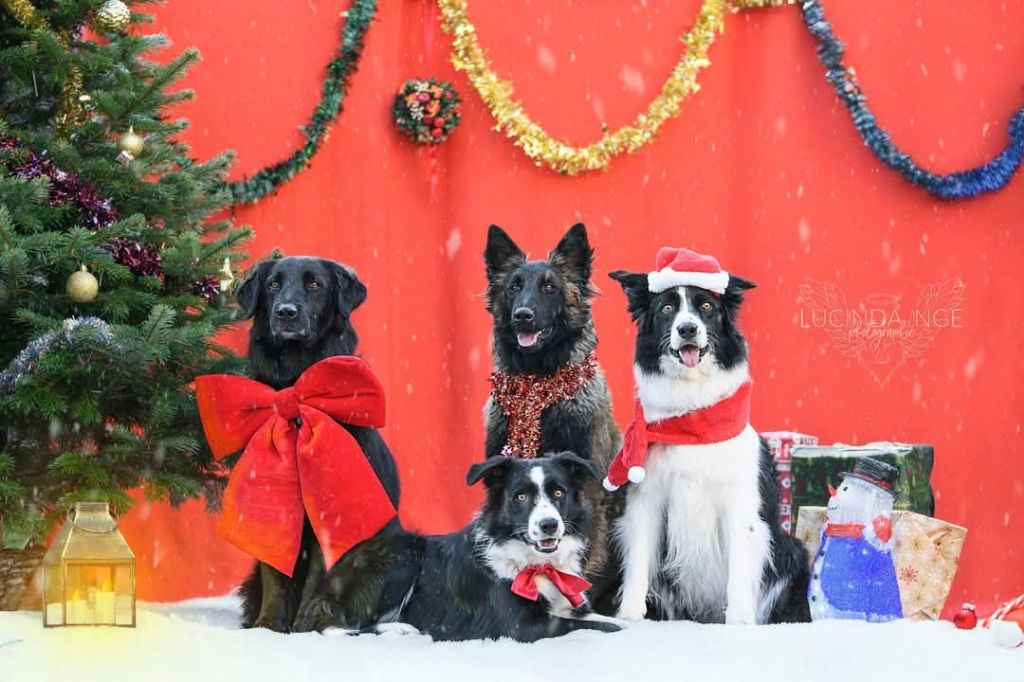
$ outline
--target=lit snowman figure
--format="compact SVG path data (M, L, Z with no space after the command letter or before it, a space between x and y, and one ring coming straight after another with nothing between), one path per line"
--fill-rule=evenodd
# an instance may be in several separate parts
M894 489L899 473L895 467L873 458L861 458L856 462L853 471L845 474L839 490L833 492L828 504L826 522L822 532L821 545L814 563L808 594L812 619L853 619L882 622L903 618L900 594L892 554L892 531L891 514L895 497Z

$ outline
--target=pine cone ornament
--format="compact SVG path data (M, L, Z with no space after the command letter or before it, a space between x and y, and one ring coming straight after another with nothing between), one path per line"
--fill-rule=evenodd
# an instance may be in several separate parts
M96 27L102 32L108 34L121 34L126 30L130 22L131 13L127 5L120 0L107 0L99 9L96 16Z

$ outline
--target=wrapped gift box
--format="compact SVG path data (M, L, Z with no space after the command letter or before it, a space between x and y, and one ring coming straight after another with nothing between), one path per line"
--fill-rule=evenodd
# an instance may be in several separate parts
M791 453L791 448L796 445L818 445L818 437L796 432L786 431L776 431L774 432L765 432L761 434L767 443L775 464L780 496L780 520L782 527L786 533L791 533L794 519L793 508Z
M794 445L790 451L792 474L793 517L797 519L801 506L825 506L829 498L828 486L839 487L841 479L840 473L851 471L856 460L861 457L874 457L897 467L901 472L896 488L895 509L915 512L929 516L934 515L934 494L929 481L935 459L932 445L878 442L860 446L837 444L828 446Z
M957 568L967 529L924 515L908 511L894 511L892 515L894 545L893 555L904 617L919 620L937 620L949 593ZM806 545L812 562L820 547L822 527L825 523L826 511L825 507L803 506L798 513L795 536Z

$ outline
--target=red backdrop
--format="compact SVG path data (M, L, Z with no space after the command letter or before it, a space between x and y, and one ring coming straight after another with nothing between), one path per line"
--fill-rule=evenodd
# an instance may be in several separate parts
M448 38L435 29L433 44L425 45L425 0L382 1L341 117L312 166L274 196L236 213L258 233L250 252L261 255L273 248L340 259L356 267L370 289L369 301L356 315L363 352L385 382L390 403L386 437L402 466L402 519L425 531L451 531L465 522L481 495L463 485L465 467L482 452L482 417L491 362L481 254L487 224L501 223L535 256L544 255L570 223L585 221L597 250L595 316L600 338L599 357L610 379L618 420L630 414L632 332L619 288L605 274L613 268L649 269L659 244L688 246L717 255L725 267L760 283L743 313L755 376L754 425L761 430L795 429L819 435L823 442L889 439L935 444L937 515L971 529L949 604L972 598L983 604L1024 591L1024 475L1021 471L1021 330L1024 314L1019 291L1024 177L993 196L955 203L935 200L879 164L864 146L825 78L796 6L731 15L701 78L702 89L642 152L616 160L609 171L570 179L539 168L491 128L493 121L464 77L448 64ZM1022 103L1024 2L977 3L912 0L830 0L826 8L879 118L900 145L933 170L946 172L987 161L1006 143L1006 120ZM679 37L692 24L699 0L598 3L567 0L470 0L470 13L498 71L513 81L528 111L553 134L580 144L630 120L647 105L681 52ZM218 3L177 0L160 9L157 24L181 48L195 44L206 57L186 81L198 97L179 111L193 123L186 137L200 158L230 147L238 151L237 177L282 157L296 146L336 43L345 1ZM927 283L959 276L967 287L960 328L941 331L924 354L898 368L884 387L857 361L841 356L824 331L802 326L797 287L808 277L840 285L852 304L871 294L899 294L907 310ZM178 512L140 506L125 523L140 558L140 596L158 600L224 592L237 583L249 561L218 541L200 504ZM463 124L438 153L443 172L438 203L430 203L428 162L422 151L397 136L390 123L390 98L405 78L428 74L452 79L465 99Z

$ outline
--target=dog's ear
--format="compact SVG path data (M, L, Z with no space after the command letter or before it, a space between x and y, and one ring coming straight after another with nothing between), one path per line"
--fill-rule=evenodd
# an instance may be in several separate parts
M745 291L757 287L755 283L746 279L730 273L729 280L724 293L722 297L722 301L728 311L730 319L735 319L738 310L744 299L744 295Z
M582 482L588 479L596 479L600 478L600 473L596 465L592 460L584 458L571 451L566 451L550 455L550 459L566 469L577 481Z
M334 278L336 304L339 315L347 319L355 309L359 307L367 299L367 288L357 275L354 269L330 260L330 265Z
M734 274L730 274L728 283L726 289L727 293L741 294L743 292L750 289L756 288L757 285L753 282Z
M484 258L488 279L492 279L500 273L522 264L526 259L526 255L502 228L492 224L488 229L487 241L484 254Z
M480 462L475 463L468 469L466 481L467 485L474 485L483 478L486 487L491 488L495 483L504 479L508 472L512 461L510 458L501 455L497 455Z
M549 255L549 263L564 270L569 278L584 284L590 280L594 251L589 243L586 229L584 223L578 223L569 228L558 244Z
M235 294L237 302L242 309L246 319L251 318L255 313L259 303L259 298L268 272L273 261L263 261L252 267L244 277Z
M635 273L619 270L608 273L610 277L620 283L627 297L628 303L628 310L635 321L639 320L643 313L649 306L652 297L649 287L647 273Z

